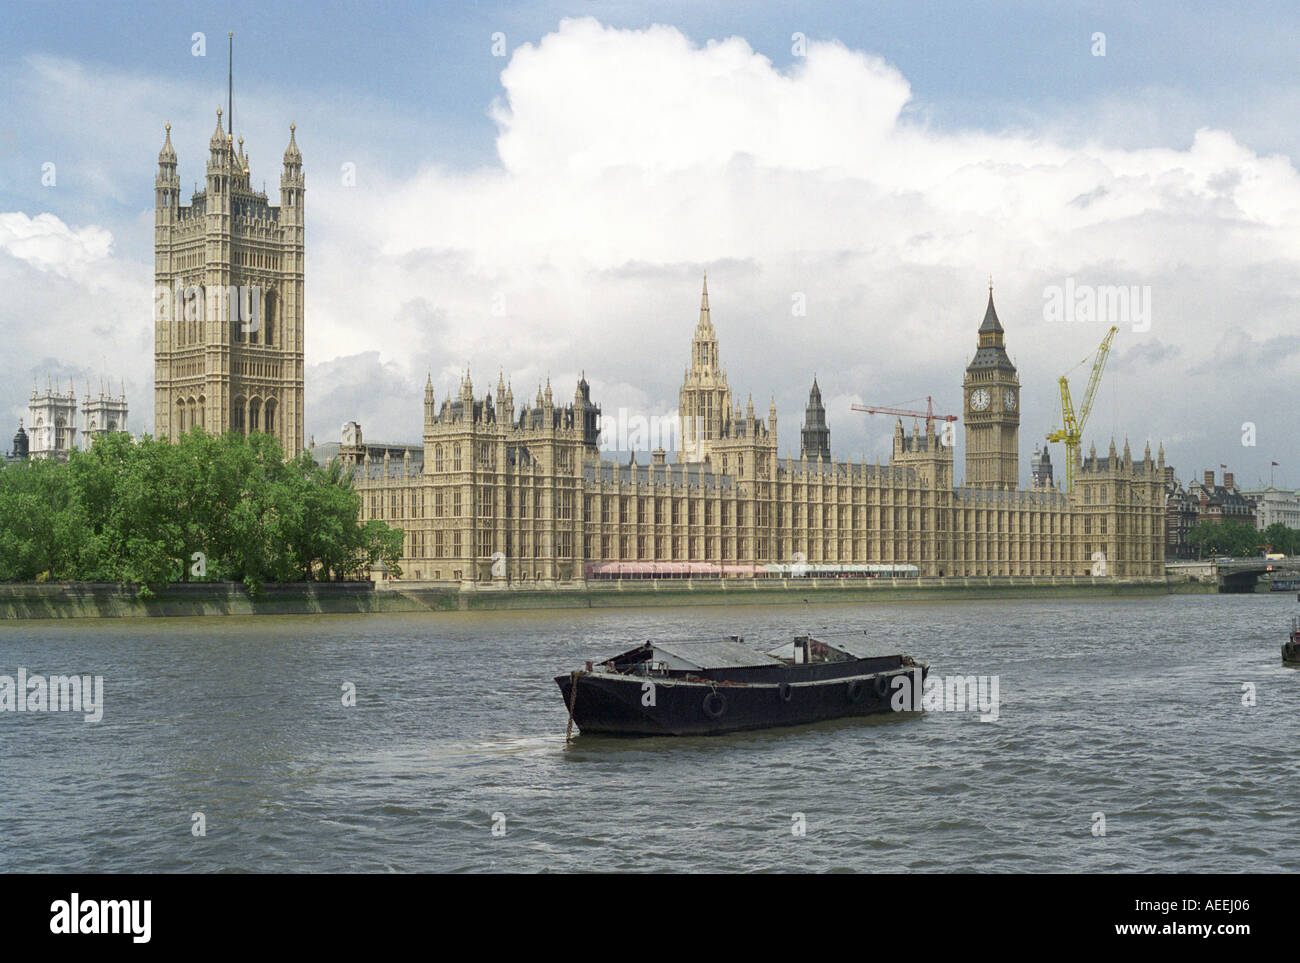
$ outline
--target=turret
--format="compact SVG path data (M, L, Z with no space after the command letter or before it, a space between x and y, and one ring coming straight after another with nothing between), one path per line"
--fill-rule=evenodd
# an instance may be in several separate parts
M280 192L281 219L287 223L301 226L303 222L303 206L305 190L305 179L302 168L302 156L296 143L296 125L291 122L289 143L284 153Z
M156 224L161 225L174 223L179 202L180 185L177 170L177 157L170 138L171 126L168 122L165 126L165 141L158 158L158 171L155 184L156 206Z
M471 377L468 367L461 384L460 393L460 400L462 408L462 414L466 421L472 421L473 403L473 390Z

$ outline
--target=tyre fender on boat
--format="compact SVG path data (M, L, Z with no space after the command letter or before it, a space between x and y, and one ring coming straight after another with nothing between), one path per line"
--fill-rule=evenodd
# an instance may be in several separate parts
M704 698L702 705L705 715L712 719L718 719L725 713L727 704L725 696L715 690L711 690Z
M878 675L875 680L873 685L876 695L880 697L884 697L888 691L890 684L890 677L885 675Z
M781 682L778 688L777 693L780 701L784 703L789 703L793 695L793 685L787 680Z
M865 685L862 679L853 679L848 684L846 693L849 703L857 703L861 701L865 690Z

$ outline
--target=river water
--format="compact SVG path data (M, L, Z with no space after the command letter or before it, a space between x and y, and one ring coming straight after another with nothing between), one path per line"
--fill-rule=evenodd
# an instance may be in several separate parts
M92 620L0 624L0 673L81 673L104 676L104 718L95 724L78 713L0 713L0 853L8 870L113 872L322 871L1294 871L1300 868L1296 735L1300 672L1282 667L1278 652L1296 601L1278 596L757 606L434 615ZM902 651L931 662L933 675L997 675L1000 703L996 722L969 711L900 715L709 738L563 738L567 714L552 677L652 638L743 636L753 645L803 632L864 632L881 651ZM344 684L356 686L356 706L344 706Z

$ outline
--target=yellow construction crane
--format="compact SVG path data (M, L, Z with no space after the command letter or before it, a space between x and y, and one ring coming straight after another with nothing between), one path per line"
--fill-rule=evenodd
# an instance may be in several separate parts
M1066 492L1073 491L1075 471L1079 458L1082 433L1091 409L1096 389L1108 356L1112 340L1119 328L1112 326L1100 345L1093 360L1092 371L1083 401L1076 419L1069 388L1068 372L1059 379L1063 427L1048 434L1048 442L1064 441L1066 448ZM1089 359L1085 358L1079 365L1086 364Z

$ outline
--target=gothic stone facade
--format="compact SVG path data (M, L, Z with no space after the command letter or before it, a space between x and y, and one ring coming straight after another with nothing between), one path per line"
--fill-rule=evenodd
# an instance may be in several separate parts
M266 194L251 188L248 155L221 126L221 110L210 142L204 190L195 192L189 205L182 205L176 155L168 128L156 180L155 259L155 437L173 440L196 425L212 433L264 431L277 437L286 456L295 456L304 449L303 363L304 359L304 178L293 126L283 160L279 206L270 205ZM236 291L245 313L231 311L229 292Z
M583 379L569 405L556 405L549 385L518 409L509 386L499 379L496 392L477 399L467 371L456 398L436 406L431 383L426 387L423 461L368 458L365 447L343 445L339 455L354 468L364 519L379 518L406 531L403 579L511 583L581 579L596 562L707 562L734 569L771 563L914 565L921 576L1076 576L1157 577L1164 574L1164 455L1134 460L1128 447L1082 460L1074 493L1052 488L1021 490L1017 479L1018 381L1004 350L992 299L965 385L969 418L965 426L968 484L953 487L953 450L929 433L896 426L889 465L778 455L774 405L765 424L752 405L733 409L709 313L706 288L682 392L683 448L675 464L658 451L647 466L602 460L597 444L599 412Z

